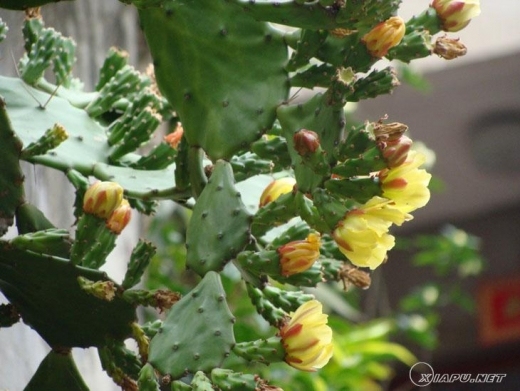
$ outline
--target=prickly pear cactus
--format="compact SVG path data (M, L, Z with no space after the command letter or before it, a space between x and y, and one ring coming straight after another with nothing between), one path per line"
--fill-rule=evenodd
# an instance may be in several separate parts
M332 355L332 333L320 303L302 289L335 280L368 288L370 276L359 268L375 269L383 262L395 241L389 229L411 219L410 213L428 203L430 174L420 167L425 158L411 149L412 141L405 135L406 125L381 118L355 124L345 112L345 104L389 93L400 83L393 68L371 68L383 57L406 62L432 54L432 36L445 29L442 12L432 6L406 23L397 16L399 0L250 2L239 0L123 0L136 7L153 61L155 74L143 74L128 63L128 55L119 49L109 50L94 91L84 91L71 74L75 59L75 43L46 25L34 8L29 10L22 30L25 53L19 61L20 78L0 77L0 163L0 236L16 222L18 237L0 240L0 289L10 303L2 312L2 325L9 326L21 318L47 341L52 349L25 389L87 390L69 353L72 347L96 347L104 370L125 390L277 390L256 374L239 372L233 365L238 360L266 364L283 361L299 370L313 371L324 366ZM99 270L134 212L152 214L162 199L192 211L186 234L186 268L195 272L193 289L185 294L164 289L135 289L153 261L156 246L141 239L129 257L127 273L121 285ZM21 160L63 171L77 191L70 205L77 219L73 232L52 225L51 219L25 200ZM268 338L244 341L228 296L235 288L247 295L248 305L274 328ZM137 322L136 307L148 305L168 314L143 324ZM52 1L0 1L1 8L22 10ZM300 88L321 89L303 102L294 103L290 88L297 95ZM168 124L165 138L155 146L149 141L161 123ZM123 341L131 336L137 342L138 354L126 348ZM449 45L442 48L445 58L453 58ZM8 28L0 21L0 42ZM223 285L223 275L237 277ZM149 152L142 155L140 147L147 144Z

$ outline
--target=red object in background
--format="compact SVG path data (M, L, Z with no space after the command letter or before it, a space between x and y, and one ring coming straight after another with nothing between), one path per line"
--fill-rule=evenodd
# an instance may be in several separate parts
M520 276L518 277L495 280L483 283L478 292L478 309L480 324L479 330L480 340L484 345L490 345L508 341L520 340Z

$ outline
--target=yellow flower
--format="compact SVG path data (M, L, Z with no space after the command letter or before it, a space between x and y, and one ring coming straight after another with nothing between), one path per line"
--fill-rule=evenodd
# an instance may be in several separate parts
M103 219L107 219L116 208L121 204L123 197L123 188L118 184L114 182L100 182L95 183L88 188L84 196L83 207L84 213L92 214Z
M442 24L442 30L449 32L456 32L464 28L470 23L471 19L479 15L481 11L480 8L480 0L433 0L432 6L435 10Z
M309 269L319 257L320 253L320 235L315 233L310 233L305 240L298 240L290 242L277 249L280 256L281 274L286 277L298 273L300 273Z
M361 267L367 267L374 269L384 262L387 252L395 245L395 238L387 232L392 224L401 225L404 221L411 220L412 216L395 207L390 200L375 196L360 208L349 211L335 229L332 235L340 250L354 265Z
M297 369L305 371L316 371L317 368L321 368L327 364L331 357L333 348L332 339L332 330L327 324L328 315L322 313L322 306L320 302L316 300L312 300L303 304L292 314L289 322L280 329L280 336L286 353L285 360L288 364Z
M262 207L275 200L282 195L288 193L292 191L296 182L295 178L290 177L286 177L280 179L274 180L265 188L260 198L259 206Z
M106 221L106 227L114 233L119 235L126 226L129 222L131 218L131 208L129 202L125 199L123 199L120 205L114 210Z
M380 171L379 176L383 192L382 196L393 201L396 207L406 213L410 212L426 205L430 198L430 193L428 185L432 175L422 169L417 168L425 163L426 158L423 154L412 151L408 153L408 158L404 163L396 167Z
M382 22L375 26L371 31L364 35L362 39L371 55L379 58L384 57L390 48L397 46L401 41L405 34L406 27L403 19L397 16L394 16L385 21Z

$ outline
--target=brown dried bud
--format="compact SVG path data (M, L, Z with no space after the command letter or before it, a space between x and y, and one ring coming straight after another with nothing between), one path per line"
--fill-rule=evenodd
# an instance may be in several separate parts
M345 290L347 289L350 284L354 285L362 289L368 289L371 283L371 279L370 274L350 265L346 264L339 273L340 277L344 284Z
M466 46L457 39L448 38L447 36L443 36L438 38L435 43L433 51L434 53L447 60L451 60L465 55L467 52Z
M177 292L173 292L168 290L158 290L154 292L155 307L161 312L170 308L181 299L181 294Z
M380 142L386 142L396 140L398 139L407 131L408 127L407 125L397 122L385 124L379 122L374 125L374 129L373 131L377 141Z
M309 155L313 153L320 147L320 143L319 138L316 132L310 130L302 129L294 134L293 138L295 150L297 151L300 156L305 156Z
M352 29L338 28L334 28L336 29L329 30L329 33L334 36L338 38L343 38L352 34L356 33L359 30Z

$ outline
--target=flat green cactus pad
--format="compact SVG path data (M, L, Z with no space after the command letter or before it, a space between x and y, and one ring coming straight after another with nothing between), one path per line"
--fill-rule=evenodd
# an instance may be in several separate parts
M87 176L91 175L103 180L111 180L121 184L128 195L154 199L164 197L165 193L170 193L174 189L173 170L173 165L162 170L139 170L127 167L120 167L109 164L108 159L110 148L108 144L105 129L82 109L73 106L66 99L56 96L51 98L49 94L29 86L19 79L0 76L0 94L4 97L6 104L6 110L12 125L12 129L21 140L25 146L37 141L46 131L57 123L63 126L68 134L68 139L54 149L42 155L35 156L30 158L31 162L49 166L64 171L73 168ZM45 105L44 109L39 106Z
M249 241L249 234L250 216L247 212L240 194L235 188L233 174L230 163L220 160L214 167L212 175L197 201L187 229L187 266L192 269L200 275L212 270L217 271L221 270Z
M21 315L25 323L35 329L51 347L79 347L102 346L107 338L123 339L131 335L130 324L136 320L135 307L116 296L112 301L101 300L82 290L76 279L81 276L93 281L108 280L105 273L72 265L68 260L27 252L12 248L8 242L0 242L0 289Z
M90 391L81 376L70 352L66 353L58 353L52 350L41 363L30 381L24 389L24 391L40 391L44 390L63 391Z
M188 373L194 374L198 371L208 372L217 367L228 357L235 343L233 331L234 318L228 307L220 278L216 272L209 272L193 290L172 307L162 327L151 341L149 355L149 362L164 375L169 374L174 379L178 379Z
M266 23L256 21L239 8L224 0L194 0L180 1L166 1L162 8L147 8L140 11L141 24L153 57L157 82L161 90L178 113L183 124L185 135L190 145L203 148L212 160L231 158L238 151L245 148L271 127L275 119L275 108L287 98L289 85L284 67L287 60L287 49L279 33Z

